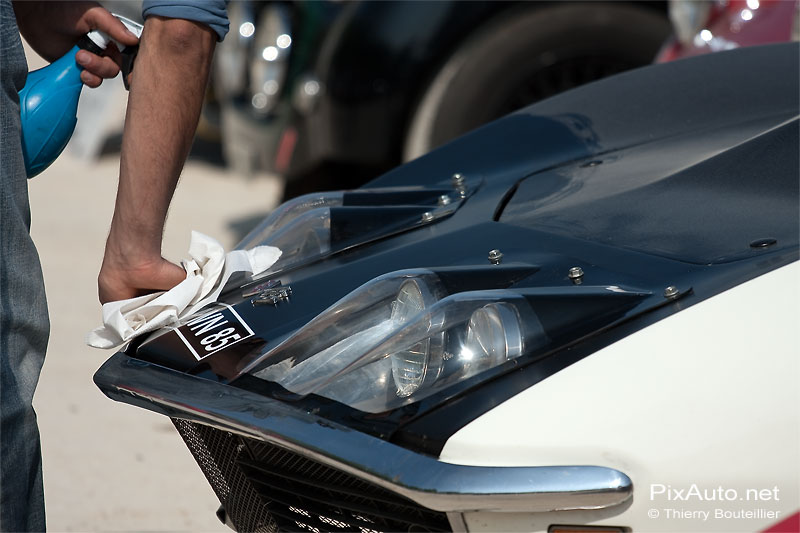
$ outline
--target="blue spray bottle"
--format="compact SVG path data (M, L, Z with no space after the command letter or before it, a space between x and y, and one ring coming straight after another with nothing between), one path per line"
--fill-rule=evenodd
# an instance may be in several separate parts
M73 133L77 120L77 109L79 97L83 86L80 77L82 69L75 60L76 53L82 48L99 55L113 39L98 30L91 32L81 39L67 54L45 67L29 73L25 85L19 94L21 115L23 155L28 178L32 178L44 170L60 155ZM137 36L141 35L142 25L123 17L117 16L129 30Z

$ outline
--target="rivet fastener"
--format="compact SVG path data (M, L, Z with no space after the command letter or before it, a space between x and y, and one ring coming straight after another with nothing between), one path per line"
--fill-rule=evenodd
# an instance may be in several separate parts
M422 218L421 218L423 223L428 223L433 221L434 219L434 215L430 212L427 212L423 213Z
M489 252L488 256L488 260L493 264L499 264L501 261L503 256L502 252L498 249L494 249Z
M665 289L663 294L665 298L673 298L677 297L680 293L679 289L677 287L673 286L669 286Z

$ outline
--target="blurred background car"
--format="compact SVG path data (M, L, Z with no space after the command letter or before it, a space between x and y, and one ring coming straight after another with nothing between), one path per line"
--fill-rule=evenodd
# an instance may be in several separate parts
M666 3L477 2L257 2L245 0L229 4L230 34L217 51L214 75L214 94L219 106L223 153L228 164L246 175L269 170L287 178L287 197L311 190L351 187L418 156L470 130L521 107L572 87L651 62L670 32Z
M354 187L495 118L562 91L633 67L743 46L799 39L800 31L800 3L796 0L674 0L667 2L493 2L487 1L369 2L233 0L229 5L230 34L218 47L206 106L199 126L195 154L245 176L278 175L285 181L284 199L310 191ZM106 111L112 98L106 91L92 91L72 145L72 151L90 157L105 148L118 146L119 136L112 133L119 120ZM140 17L140 0L108 2L110 9L135 19ZM99 139L110 133L111 143Z

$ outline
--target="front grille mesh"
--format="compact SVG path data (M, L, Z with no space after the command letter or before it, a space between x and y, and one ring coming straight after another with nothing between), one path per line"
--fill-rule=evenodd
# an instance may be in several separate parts
M346 473L279 447L185 420L172 420L212 486L228 516L238 531L271 532L308 531L315 533L342 532L378 533L383 532L432 532L449 531L449 523L445 514L430 510L392 492Z
M178 432L184 440L213 489L226 512L238 531L261 533L276 533L278 528L260 497L238 467L236 461L245 448L241 438L233 434L210 427L180 419L172 419Z

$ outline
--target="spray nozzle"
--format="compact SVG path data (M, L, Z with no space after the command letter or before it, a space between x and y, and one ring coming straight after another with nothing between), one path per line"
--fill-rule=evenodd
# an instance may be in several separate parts
M88 38L96 45L102 49L105 50L110 42L114 42L121 52L126 47L101 30L93 30L87 34ZM114 14L115 17L122 22L125 27L138 38L141 36L143 26L140 24L132 20L122 16Z

